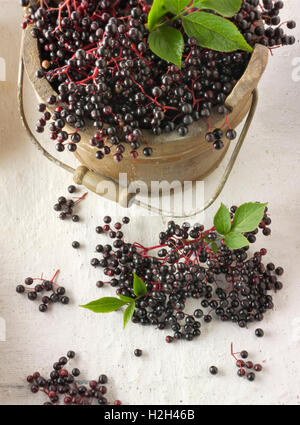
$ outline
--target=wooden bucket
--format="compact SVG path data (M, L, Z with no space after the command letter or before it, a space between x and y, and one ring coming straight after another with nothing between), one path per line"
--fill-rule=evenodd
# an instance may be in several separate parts
M143 132L153 150L152 156L146 158L142 154L135 160L130 158L129 148L123 155L123 160L119 163L115 162L112 155L107 155L101 160L94 158L97 148L90 146L89 139L93 136L95 131L91 125L80 131L82 138L74 154L83 166L81 172L88 171L89 177L87 185L91 190L95 190L96 182L104 178L117 182L119 178L119 173L126 173L128 182L140 180L150 185L151 181L160 181L165 180L169 182L176 180L181 182L188 181L201 181L216 169L224 157L231 142L224 139L224 146L222 150L213 151L211 144L205 142L205 135L208 129L207 122L203 119L189 126L189 134L185 137L181 137L175 132L160 136L155 136L148 131ZM261 45L256 45L248 66L243 75L227 98L225 103L230 112L228 116L228 121L233 129L240 124L247 114L251 105L253 93L266 67L269 53L267 48ZM46 103L46 99L51 95L56 94L47 79L38 79L35 74L36 70L41 68L41 60L36 38L32 38L30 25L25 31L22 52L23 61L27 74L39 101ZM215 129L224 125L224 116L214 113L210 118L210 122ZM66 131L71 132L75 130L66 125ZM55 107L48 107L53 111ZM224 126L224 131L229 127Z

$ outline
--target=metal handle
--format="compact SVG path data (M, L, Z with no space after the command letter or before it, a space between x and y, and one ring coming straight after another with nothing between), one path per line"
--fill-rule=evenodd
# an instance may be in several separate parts
M159 208L153 207L135 198L135 194L129 194L127 190L119 187L118 183L107 177L91 171L86 167L80 166L76 169L62 162L52 155L42 146L29 127L25 114L23 100L24 66L21 48L20 57L18 79L17 94L18 106L22 123L31 141L46 158L67 171L73 174L73 177L76 184L83 184L89 189L97 193L97 185L103 181L110 181L115 185L118 203L123 207L128 207L134 204L150 211L166 217L181 218L194 216L203 212L213 204L222 191L228 179L252 122L258 102L258 95L257 88L253 90L251 106L237 143L225 170L221 179L212 197L207 201L203 207L195 210L187 214L179 215L175 215L170 211L165 211ZM100 195L111 200L116 200L111 198L109 192Z

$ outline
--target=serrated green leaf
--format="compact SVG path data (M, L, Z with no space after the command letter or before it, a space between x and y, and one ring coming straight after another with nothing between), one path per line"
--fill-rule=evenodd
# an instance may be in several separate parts
M164 26L150 33L148 40L150 48L154 53L162 59L166 61L170 62L176 65L181 69L182 56L184 48L184 41L182 33L178 30L174 28Z
M212 242L211 247L215 255L216 254L217 254L219 250L219 248L216 242Z
M231 220L230 213L227 207L222 203L219 209L214 217L214 226L216 230L219 234L224 235L230 232L231 228Z
M133 298L121 295L122 294L118 294L119 298L126 303L132 303L136 301L133 299Z
M199 8L202 9L209 9L215 11L221 15L227 17L231 17L237 13L241 8L242 0L203 0L197 1L197 0L194 2L194 6Z
M135 302L131 303L130 303L124 312L123 321L123 327L125 328L127 324L132 317L134 313L135 309Z
M115 311L119 309L123 306L128 304L117 298L113 297L105 297L91 302L85 305L81 305L79 306L90 310L96 313L107 313Z
M163 16L167 13L167 10L164 4L164 0L154 0L150 11L148 17L148 27L151 32L155 27L161 20Z
M143 280L134 273L133 272L134 277L133 282L133 286L134 294L138 297L142 297L146 295L147 293L147 288Z
M226 235L225 234L224 240L227 246L232 249L239 249L249 245L249 241L247 240L245 236L240 233L237 233L231 232Z
M182 17L184 29L187 35L192 38L195 38L200 46L222 52L229 52L239 50L239 49L251 52L253 51L252 47L248 44L236 26L230 21L214 14L203 12L195 12Z
M252 202L243 204L236 210L232 227L232 232L250 232L256 229L261 221L264 215L265 205L266 207L267 203L262 204L260 203L250 203Z
M168 11L172 12L174 15L178 15L183 9L191 3L191 1L189 0L163 0L164 4Z

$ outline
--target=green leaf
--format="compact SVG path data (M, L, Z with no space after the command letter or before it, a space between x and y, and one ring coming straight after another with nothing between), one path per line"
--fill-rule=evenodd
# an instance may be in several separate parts
M209 9L215 11L221 15L227 17L231 17L237 13L241 8L242 2L242 0L201 0L199 1L195 1L194 4L195 7L199 7L201 9Z
M134 313L135 309L135 302L129 304L125 311L124 310L123 323L124 328L125 328L127 324L132 317Z
M230 21L214 14L203 12L195 12L182 17L184 29L188 36L192 38L195 38L200 46L223 52L231 52L239 49L251 52L253 51L252 47L248 44L236 26Z
M154 0L150 11L148 17L148 27L151 32L160 21L163 16L167 13L167 9L165 8L164 1L162 0Z
M217 254L219 249L219 248L216 242L214 240L211 245L212 251L213 249L214 254Z
M216 230L219 234L224 235L231 231L231 220L230 213L227 207L222 203L214 218L214 226Z
M191 3L191 1L189 0L163 0L164 3L168 11L172 12L174 15L178 15L183 9Z
M146 295L147 293L147 288L143 280L140 278L134 273L133 272L134 277L133 284L134 294L138 297L142 297Z
M236 210L232 227L232 232L250 232L256 229L261 221L264 215L265 205L266 207L267 203L262 204L260 203L244 203Z
M240 233L236 233L232 232L225 235L224 240L227 246L232 249L239 249L249 245L249 241L247 240L245 236Z
M91 302L85 305L83 305L79 306L90 310L96 313L108 313L119 309L123 306L127 304L119 299L114 297L105 297Z
M178 30L174 28L170 27L162 27L150 33L148 40L150 48L155 54L164 60L168 61L176 65L181 69L182 56L184 48L184 41L182 33Z
M126 303L132 303L136 301L133 299L133 298L121 295L122 294L118 294L119 298Z

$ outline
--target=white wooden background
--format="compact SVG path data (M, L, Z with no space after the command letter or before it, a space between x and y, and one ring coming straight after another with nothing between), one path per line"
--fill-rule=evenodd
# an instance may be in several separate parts
M39 403L41 399L29 392L25 380L26 376L36 370L46 374L55 360L72 348L79 354L74 362L82 371L82 379L91 379L104 372L110 377L110 400L118 398L125 404L266 404L299 404L300 382L299 371L300 327L299 305L300 301L299 253L300 245L299 175L300 137L299 115L300 105L300 71L296 71L291 61L300 61L299 27L297 31L297 44L291 48L278 49L273 57L260 85L260 101L252 128L228 183L219 200L229 205L251 200L268 201L272 219L272 237L259 239L258 246L268 248L268 259L285 267L284 289L275 296L275 307L261 325L265 331L265 338L259 339L254 336L255 325L251 325L248 330L215 321L204 327L202 336L190 344L185 342L167 345L163 340L167 332L131 325L123 332L120 313L98 316L77 307L81 303L112 293L111 289L100 290L94 287L102 272L91 269L89 263L97 238L94 229L105 213L125 214L120 210L113 210L111 204L90 193L80 208L81 223L60 222L52 208L57 197L65 193L72 177L42 157L29 142L19 120L16 103L16 86L19 48L21 34L20 25L22 13L18 0L0 0L0 56L6 60L7 81L0 81L0 213L1 220L0 280L0 316L6 321L6 341L0 342L0 404L24 404ZM44 316L37 311L38 305L15 293L15 287L27 276L43 274L50 278L57 268L61 268L59 282L66 287L73 302L68 306L56 306ZM167 220L158 217L146 218L144 212L133 208L130 238L146 244L153 242ZM235 365L229 354L231 340L237 349L247 349L254 361L263 363L265 369L252 384L237 377ZM297 19L300 28L299 8L296 0L286 0L285 16ZM208 197L220 174L221 168L207 180L205 188ZM27 88L27 109L31 118L37 102ZM209 376L208 367L213 364L221 370L218 376ZM79 240L83 247L78 251L71 249L72 240ZM209 224L218 203L211 208L204 221ZM135 348L143 349L144 354L140 359L132 355Z

